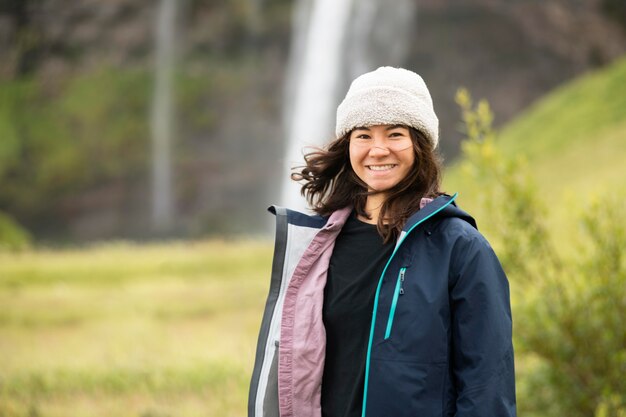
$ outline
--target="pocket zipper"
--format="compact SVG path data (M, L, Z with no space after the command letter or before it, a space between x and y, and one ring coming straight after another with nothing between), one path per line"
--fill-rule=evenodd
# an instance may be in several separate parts
M405 278L406 266L400 269L395 288L388 320L385 334L384 339L387 340L390 336L394 318L398 300L399 296L404 294L403 284Z

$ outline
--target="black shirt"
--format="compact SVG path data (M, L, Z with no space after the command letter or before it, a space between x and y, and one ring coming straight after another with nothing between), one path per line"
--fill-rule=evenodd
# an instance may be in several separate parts
M396 242L384 243L375 226L358 220L353 212L338 235L330 261L327 282L324 292L323 317L327 339L321 398L322 417L360 417L362 408L365 365L375 293L379 278L388 259L392 253Z

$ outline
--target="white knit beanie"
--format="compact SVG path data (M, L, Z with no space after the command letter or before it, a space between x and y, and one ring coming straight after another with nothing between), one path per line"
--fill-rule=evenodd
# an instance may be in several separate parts
M374 71L361 75L353 81L344 99L337 109L336 134L338 139L355 128L384 124L389 125L399 124L413 127L427 136L436 148L438 141L438 119L434 111L431 97L427 87L422 78L417 74L406 69L389 67L380 67Z

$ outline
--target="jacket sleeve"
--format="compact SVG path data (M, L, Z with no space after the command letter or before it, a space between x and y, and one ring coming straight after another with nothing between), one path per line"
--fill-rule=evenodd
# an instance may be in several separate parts
M458 239L454 246L451 262L450 294L452 329L452 340L451 363L455 389L457 393L455 417L512 417L516 415L515 383L514 376L514 358L512 342L512 324L508 281L498 259L489 244L479 233L475 231Z

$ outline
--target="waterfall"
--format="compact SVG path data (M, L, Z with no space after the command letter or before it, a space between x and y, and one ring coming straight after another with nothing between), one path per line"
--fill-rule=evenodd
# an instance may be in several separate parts
M395 0L392 7L387 3L381 0L360 0L355 6L347 33L345 61L345 72L350 80L361 74L375 69L379 66L403 66L409 50L409 43L412 38L412 32L415 28L416 2L412 0Z
M327 142L333 135L334 111L336 90L339 80L342 46L352 1L348 0L300 0L296 6L294 17L294 36L291 47L291 54L288 73L286 106L285 111L286 121L287 143L281 204L291 208L303 210L306 206L304 199L300 197L298 184L288 179L292 166L303 165L302 148L306 146L319 146Z
M173 133L172 80L174 60L175 26L178 0L160 0L157 17L156 36L156 69L155 76L156 80L151 113L152 165L152 219L153 229L158 232L165 232L171 230L174 216L171 146Z
M338 102L337 92L344 94L348 81L365 72L370 71L381 65L402 66L407 52L415 14L415 0L398 0L391 4L378 0L299 0L294 10L293 21L293 35L287 76L285 102L283 113L287 140L283 173L282 196L279 204L301 211L307 208L306 202L300 195L300 186L289 178L292 166L303 165L302 151L304 146L321 146L334 137L335 110Z

